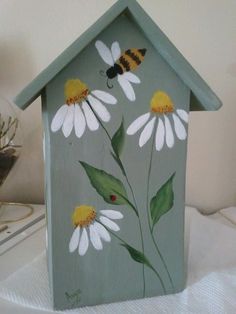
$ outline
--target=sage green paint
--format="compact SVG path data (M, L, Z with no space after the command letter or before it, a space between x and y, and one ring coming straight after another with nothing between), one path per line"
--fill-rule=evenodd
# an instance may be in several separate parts
M77 252L69 253L69 243L73 230L71 216L75 206L81 204L92 204L98 209L113 209L121 211L125 217L118 222L121 230L116 233L139 251L141 246L137 217L134 212L125 205L116 206L105 203L92 186L82 167L78 161L83 161L112 174L124 182L122 174L110 154L110 145L101 127L95 133L87 130L81 139L76 138L74 131L67 140L60 131L51 134L50 125L53 117L58 109L64 102L64 85L67 79L79 78L89 86L90 90L99 89L112 93L118 100L118 105L106 105L112 117L110 122L104 124L112 136L120 126L123 114L125 131L135 118L148 111L151 97L157 89L166 91L171 97L178 108L189 111L190 90L156 50L152 43L147 39L141 29L126 15L121 15L95 39L71 62L47 84L43 99L43 107L45 128L46 166L46 185L49 246L48 251L50 280L51 284L54 309L66 309L72 305L68 300L65 293L72 294L79 289L80 293L78 306L90 305L142 298L142 265L131 259L126 249L120 245L120 241L113 237L111 243L104 243L103 251L96 251L91 244L85 256L81 257ZM166 147L159 153L154 152L149 196L153 197L164 182L175 172L174 187L174 207L162 217L156 226L154 233L174 281L176 292L182 290L185 282L184 259L184 218L186 141L176 140L176 144L171 150ZM114 88L109 91L106 86L106 79L100 76L99 71L108 69L106 65L97 53L94 44L96 39L103 40L109 47L115 39L119 42L123 51L131 47L148 48L144 61L134 73L141 79L141 84L134 86L137 100L133 103L126 98L116 80L113 80ZM149 233L146 213L145 196L147 171L151 145L150 140L141 150L138 145L138 135L126 136L121 159L126 168L137 197L144 233L145 253L163 277L168 293L172 291L165 269L156 253ZM146 296L150 297L162 294L161 285L150 269L146 268Z
M117 17L124 12L139 25L145 35L152 43L155 48L159 53L173 69L183 81L191 90L194 95L194 98L191 97L190 102L190 110L218 110L222 105L221 101L181 54L160 29L145 12L135 0L119 0L116 4L111 7L97 22L84 33L70 46L43 71L15 98L15 102L20 108L24 109L34 101L42 92L45 86L61 71L102 31Z
M48 242L48 261L49 277L54 309L65 309L71 307L97 304L138 298L142 298L142 265L132 260L126 249L112 236L112 243L105 243L102 252L95 251L91 244L88 251L83 258L76 253L69 253L69 243L73 230L71 215L75 206L81 204L94 205L98 210L110 208L121 211L125 218L118 223L121 229L118 234L137 250L141 250L141 245L137 217L126 205L117 206L106 204L91 185L79 161L83 161L108 172L122 180L122 175L110 153L110 147L102 127L96 132L87 131L80 140L74 136L74 131L67 140L60 131L52 135L50 125L53 117L58 109L64 102L64 85L67 79L78 78L85 82L91 90L96 89L107 90L105 79L99 75L99 70L107 70L106 66L99 56L94 46L97 37L110 46L113 41L118 40L123 50L134 47L147 49L145 60L135 73L141 78L141 85L134 87L137 99L134 103L128 101L115 80L113 90L108 90L119 100L116 106L106 106L113 117L106 126L110 134L114 135L120 125L123 115L125 131L134 119L149 110L149 103L154 91L158 89L166 91L171 97L177 107L186 110L215 110L221 107L221 102L208 86L137 3L133 0L120 0L86 32L67 49L17 96L15 103L24 110L37 96L42 95L44 128L45 132L45 188L47 208ZM176 173L174 180L174 206L155 225L154 234L173 279L176 292L182 290L185 282L184 259L184 220L186 141L176 140L176 144L171 150L166 147L159 153L154 152L150 189L150 200L172 174ZM141 150L138 146L138 135L126 136L121 159L127 170L129 178L137 197L144 234L145 254L157 269L162 277L168 292L172 292L171 286L161 260L156 254L148 229L145 199L147 169L151 146L150 140ZM146 268L146 296L155 296L163 293L160 285L150 269ZM73 295L77 298L74 302Z

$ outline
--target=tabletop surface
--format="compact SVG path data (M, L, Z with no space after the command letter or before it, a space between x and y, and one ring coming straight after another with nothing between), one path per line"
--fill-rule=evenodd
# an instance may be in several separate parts
M45 227L41 228L27 238L3 254L0 258L0 281L6 278L12 273L19 269L34 259L38 255L45 250ZM42 311L33 310L29 308L29 309L22 307L10 302L0 299L0 314L25 314L42 313Z
M235 227L221 215L216 214L211 217L193 214L196 210L192 208L186 208L186 231L187 237L185 243L187 247L186 253L188 256L188 275L187 286L191 286L213 272L221 272L236 266L236 257L235 250L232 250L233 246L232 239L228 239L228 232L227 239L223 236L228 227L230 232L236 232ZM31 262L34 258L42 253L45 249L45 226L39 229L12 248L0 256L0 282L23 266ZM53 313L50 311L44 311L27 308L18 305L7 301L0 298L0 313L5 314L20 314ZM87 313L102 313L104 312L90 309ZM213 314L229 313L222 308L222 312L216 312ZM216 244L214 240L210 246L208 242L216 237ZM199 224L192 220L200 217ZM208 233L208 225L214 227ZM135 313L128 309L126 313ZM168 313L163 311L158 311L158 313ZM206 232L209 239L205 238ZM150 302L155 299L159 298L151 298ZM203 236L206 240L203 242ZM215 227L212 223L216 223ZM236 311L236 303L235 305L235 313ZM198 313L194 311L190 313ZM190 241L188 244L188 237ZM223 303L227 301L223 300Z

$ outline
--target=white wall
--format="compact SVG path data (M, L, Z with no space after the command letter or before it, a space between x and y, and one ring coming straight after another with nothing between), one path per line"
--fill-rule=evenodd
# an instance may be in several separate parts
M211 113L201 112L191 114L189 133L187 176L187 203L203 208L209 211L231 205L236 205L236 144L235 136L236 98L236 0L175 0L140 0L138 1L149 14L223 101L224 106L220 111ZM11 99L28 83L82 33L113 4L115 0L20 0L0 0L0 89L2 94ZM25 140L25 148L21 158L15 170L9 177L0 191L0 199L31 202L43 202L43 169L42 146L42 131L40 105L40 100L23 112Z

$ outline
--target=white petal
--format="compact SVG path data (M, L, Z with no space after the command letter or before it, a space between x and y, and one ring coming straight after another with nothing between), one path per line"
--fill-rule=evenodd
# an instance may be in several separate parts
M78 252L80 256L86 255L84 254L87 252L89 244L88 236L87 232L85 228L83 228L83 229L80 241L79 246Z
M108 218L106 217L101 216L100 218L99 218L102 224L103 224L110 229L114 231L118 231L120 230L119 226Z
M167 116L164 116L165 122L166 142L167 146L170 148L172 148L174 144L174 137L171 125L169 120Z
M89 129L92 131L94 131L98 129L99 128L99 124L96 117L91 109L88 104L84 101L82 103L82 108L84 112L86 121Z
M74 123L75 133L78 138L80 138L83 134L85 130L86 124L85 118L83 113L79 105L77 103L75 106L74 119Z
M90 231L90 239L92 244L96 250L101 250L103 247L102 242L96 228L95 229L94 225L90 225L89 229Z
M74 122L74 113L75 107L74 105L70 105L67 112L64 122L63 121L62 131L65 137L68 137L70 135L73 128Z
M121 54L121 50L118 42L113 42L111 47L112 57L113 55L113 59L115 62L118 58L119 60L119 58Z
M101 210L100 212L105 216L111 219L121 219L123 218L123 214L121 212L113 210Z
M140 116L132 122L130 126L128 127L127 131L126 131L128 135L132 135L134 134L145 125L148 120L150 116L150 112L149 112L147 113L146 113Z
M101 100L105 103L114 105L115 104L117 103L117 99L115 97L108 93L100 90L95 90L91 92L94 96Z
M180 119L177 115L173 113L172 115L174 123L174 126L177 137L181 140L185 140L187 136L187 133L183 124Z
M177 109L176 111L179 116L184 122L188 123L188 114L185 110L181 109Z
M141 147L145 145L150 138L152 134L154 126L156 119L156 117L153 117L147 124L141 133L139 141L139 146Z
M156 140L155 138L156 144L155 142L156 146L156 150L159 151L163 148L165 135L165 131L164 124L161 118L159 118L159 120L156 133Z
M90 104L96 113L97 113L98 117L100 117L102 121L107 122L109 121L111 117L110 114L106 108L99 100L94 97L90 95L87 96L89 97L87 97L90 103Z
M125 79L123 75L118 75L118 81L126 96L130 101L135 101L136 97L135 96L134 90L130 82L126 79Z
M96 222L94 223L94 227L99 235L101 239L102 239L107 242L110 242L111 240L110 234L109 233L104 226L103 227L100 223Z
M80 238L80 228L79 226L75 228L73 232L72 236L70 240L69 247L69 252L71 252L71 253L75 251L78 246Z
M97 49L99 54L105 63L106 63L111 66L114 65L114 61L110 50L102 41L98 40L97 42L96 40L95 46Z
M69 109L68 105L65 104L59 108L54 117L51 124L51 131L54 132L58 131L61 127L65 119L67 113L68 107Z
M133 83L137 84L141 83L140 79L134 74L130 72L125 72L123 75L124 78L129 81Z

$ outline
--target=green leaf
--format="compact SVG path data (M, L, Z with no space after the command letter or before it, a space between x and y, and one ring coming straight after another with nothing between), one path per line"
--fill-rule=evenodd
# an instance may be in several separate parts
M121 155L122 151L124 145L125 133L123 122L123 118L122 117L122 121L120 126L114 135L111 141L111 144L116 155L119 156Z
M144 254L141 252L135 249L129 245L124 243L122 243L121 246L125 247L128 251L132 259L137 262L140 263L144 264L150 268L153 269L153 268L151 264Z
M128 204L130 207L130 203L127 198L127 194L123 184L120 180L102 170L96 168L84 162L80 161L80 163L83 167L92 185L95 189L103 198L107 203L115 205Z
M170 210L173 206L174 198L173 185L173 181L175 174L175 172L157 192L155 196L151 199L150 206L150 212L152 220L152 229L162 216Z

